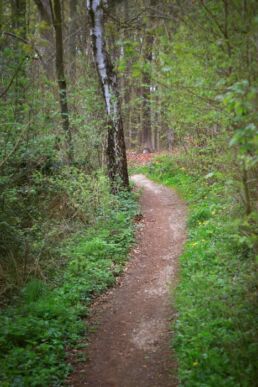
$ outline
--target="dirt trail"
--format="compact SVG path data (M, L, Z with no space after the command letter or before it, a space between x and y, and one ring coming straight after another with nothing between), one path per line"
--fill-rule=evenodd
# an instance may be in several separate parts
M143 188L141 200L143 219L138 237L138 243L131 253L131 259L127 266L118 286L110 291L96 303L92 310L92 322L97 325L96 333L92 333L88 350L89 360L86 364L82 364L71 377L69 381L69 386L111 387L172 387L177 385L176 374L176 362L171 357L171 352L169 345L171 337L170 326L170 320L174 318L171 306L170 286L176 283L177 260L185 240L185 227L186 209L184 204L174 191L159 185L155 184L142 175L134 175L132 178L136 185Z

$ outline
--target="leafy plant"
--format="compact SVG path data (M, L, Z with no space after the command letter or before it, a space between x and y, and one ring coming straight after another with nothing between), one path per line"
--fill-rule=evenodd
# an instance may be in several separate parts
M255 259L256 247L251 229L256 226L247 221L245 217L239 219L239 204L231 201L232 187L225 184L225 179L212 177L213 183L209 185L209 178L190 176L191 171L182 170L174 159L163 157L144 169L151 178L177 189L182 196L187 200L189 209L188 228L188 240L180 260L180 282L176 291L176 304L178 315L175 325L175 338L173 342L178 357L180 385L185 386L250 386L255 385L258 372L256 359L258 353L257 330L257 302L256 298L257 278L255 273L257 264Z
M64 269L59 268L49 283L35 278L30 280L22 290L16 305L5 309L0 317L0 383L4 386L35 386L50 385L57 386L61 385L71 369L66 354L67 349L75 346L81 334L87 335L87 323L81 320L87 313L91 300L115 282L116 277L121 271L127 257L128 248L133 243L133 219L138 211L138 206L133 195L127 192L116 198L110 198L112 204L105 208L105 213L97 219L94 225L74 235L59 251L66 263Z

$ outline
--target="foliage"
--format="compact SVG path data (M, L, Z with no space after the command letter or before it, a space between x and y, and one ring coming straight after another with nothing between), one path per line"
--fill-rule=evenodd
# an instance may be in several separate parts
M257 331L257 304L256 295L257 283L255 254L257 254L257 217L254 213L248 217L239 218L239 204L231 201L232 188L226 184L226 180L223 175L197 176L190 175L188 170L184 170L179 167L175 159L165 157L159 159L149 167L145 168L150 177L169 186L176 188L187 201L189 206L188 227L188 239L183 254L180 259L180 281L176 293L176 301L178 316L175 325L176 334L174 343L179 361L179 377L181 386L251 386L256 384L258 370L256 361L258 352Z
M177 161L161 160L149 169L150 175L178 188L189 202L191 212L189 222L189 241L182 259L182 281L178 291L178 306L180 313L177 329L177 344L182 385L255 385L253 362L255 347L252 343L254 312L254 271L253 250L257 251L257 167L257 0L214 1L164 0L160 2L145 0L114 2L105 11L107 47L117 65L127 143L129 147L141 149L144 122L149 122L148 128L155 150L171 148L177 156ZM126 248L132 235L126 224L135 208L125 192L116 200L110 196L108 183L104 176L107 125L104 106L90 52L89 26L86 20L86 8L83 0L62 2L64 56L68 95L69 115L75 159L73 165L68 165L66 137L61 126L58 89L54 71L54 37L47 2L17 0L10 2L0 2L0 170L0 284L1 305L13 305L4 310L0 323L4 385L59 384L68 371L65 361L65 347L75 342L82 328L79 317L86 312L90 299L112 283L121 269ZM42 3L41 11L35 4Z
M205 2L173 1L163 1L152 8L156 18L151 19L151 8L148 20L140 20L146 31L142 38L137 30L130 36L125 33L124 39L119 38L118 45L124 49L119 62L118 68L128 89L125 100L125 118L129 109L130 126L128 143L133 147L139 143L139 131L135 133L138 123L143 121L143 101L139 104L139 98L143 94L139 90L139 84L144 87L144 74L148 72L150 80L151 127L153 148L158 151L166 148L188 154L195 173L213 170L219 173L229 171L239 186L235 193L245 206L246 214L250 213L257 206L257 68L256 64L257 48L255 41L257 30L257 8L254 0L248 2L239 0L217 2L210 0ZM147 60L144 56L150 33L152 37L152 60ZM139 118L131 120L130 111ZM200 156L204 162L199 163Z
M34 2L29 5L27 1L20 0L13 3L6 3L0 7L1 31L0 44L1 48L0 57L2 76L0 83L0 214L0 287L1 303L7 303L9 297L19 290L32 275L44 279L51 267L60 264L56 249L62 242L81 227L95 222L97 208L102 213L108 197L108 186L98 171L104 166L103 148L105 125L104 109L101 97L98 93L98 85L96 77L88 77L92 65L78 52L76 63L77 73L76 81L70 77L69 83L69 103L71 114L70 121L73 133L73 145L75 152L75 159L73 165L69 166L66 159L66 139L61 126L57 85L54 75L54 56L51 50L52 38L47 21L40 21ZM8 29L15 26L11 32ZM77 34L73 39L78 39Z
M94 224L99 216L104 216L108 208L110 198L107 181L104 176L99 173L92 177L76 167L68 167L56 162L53 166L54 170L52 175L51 166L48 172L32 170L30 176L28 170L22 175L20 184L15 186L3 186L1 197L2 221L0 225L1 229L1 252L0 256L2 291L11 292L16 286L20 287L29 276L34 275L44 278L51 265L57 266L58 256L57 248L62 243L63 239L76 232L82 227Z
M35 278L30 280L22 290L16 305L8 308L3 312L0 318L0 351L1 355L0 382L2 386L25 386L60 385L71 370L66 352L69 347L74 347L82 334L87 335L88 325L81 320L86 315L92 298L99 294L114 283L125 262L128 249L133 241L133 225L132 220L139 210L133 194L125 192L118 197L112 199L112 204L107 210L105 214L101 214L95 225L82 231L72 238L58 253L66 257L66 265L64 269L57 272L50 283Z

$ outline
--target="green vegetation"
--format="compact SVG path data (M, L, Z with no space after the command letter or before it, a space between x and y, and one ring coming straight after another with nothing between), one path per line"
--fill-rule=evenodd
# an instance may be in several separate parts
M120 273L127 256L128 249L133 241L133 219L139 209L133 194L123 192L115 198L108 194L109 203L94 225L83 230L73 236L59 252L62 256L64 268L53 275L50 283L35 278L30 280L22 290L15 304L5 309L0 318L0 386L60 386L70 370L66 352L71 346L75 347L81 334L87 335L87 324L81 320L87 315L88 308L92 298L96 296L115 283L116 276Z
M189 205L188 230L188 240L180 260L180 281L176 293L176 304L178 316L175 326L176 334L174 345L176 349L179 363L179 377L181 386L233 386L255 386L257 378L257 353L258 349L257 332L257 279L256 275L257 263L255 256L257 252L257 228L255 228L255 213L244 217L244 209L233 200L235 192L227 177L220 173L210 173L204 176L192 173L185 157L172 158L167 157L160 158L144 170L152 179L177 189Z
M160 159L145 170L153 178L178 189L189 204L188 242L181 260L181 280L177 292L178 318L176 344L181 384L187 386L252 386L257 384L255 327L257 322L255 314L255 258L257 254L258 152L258 133L257 0L154 0L100 1L104 14L105 47L104 53L106 69L101 89L91 45L90 16L84 0L20 0L0 2L0 307L0 384L4 386L60 385L69 371L65 350L76 343L85 326L82 322L91 300L114 282L124 263L128 247L132 240L132 218L138 209L132 196L122 191L115 198L109 191L118 192L122 186L110 185L106 176L117 183L116 175L123 176L127 186L127 172L124 157L123 137L129 151L168 151L173 153L173 159ZM102 88L106 90L106 103L103 98Z

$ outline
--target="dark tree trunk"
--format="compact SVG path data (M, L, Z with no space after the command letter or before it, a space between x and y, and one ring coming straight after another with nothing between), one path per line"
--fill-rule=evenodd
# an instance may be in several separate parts
M76 52L77 52L76 48L77 38L76 33L77 29L76 14L76 9L78 0L69 0L69 15L70 17L68 42L69 54L69 74L70 78L74 80L76 76Z
M4 29L4 13L3 0L0 0L0 36L2 36ZM3 39L0 39L0 49L1 53L4 48Z
M143 80L142 103L142 148L152 150L153 148L152 140L151 115L151 104L150 106L151 98L150 85L151 79L150 81L150 76L148 70L144 72L142 82ZM149 56L145 55L145 60L150 61ZM147 41L147 48L151 47Z
M24 105L26 97L26 83L27 79L26 68L26 54L19 38L23 39L26 40L27 31L26 24L26 7L27 5L26 0L12 0L11 3L12 21L12 25L13 29L19 37L18 39L15 39L13 48L14 58L17 68L19 68L15 81L15 106L14 113L15 117L18 122L23 122L25 113L24 109Z
M123 188L129 189L129 184L124 136L123 126L117 81L117 78L110 59L105 47L105 43L103 21L103 1L99 0L89 0L87 5L92 25L92 41L94 56L105 102L106 110L108 118L108 139L107 150L108 172L112 187L114 193L118 191L121 184Z
M153 34L151 30L152 25L154 20L153 16L154 12L151 7L150 23L150 27L148 31L147 31L145 44L144 55L146 64L148 64L146 71L144 71L142 80L143 84L143 100L142 107L143 111L142 134L142 147L146 149L153 150L152 136L151 113L151 64L153 55L152 52L154 40ZM156 5L156 0L150 0L150 6L153 7Z
M152 55L153 37L148 30L146 37L144 52L144 57L145 61L148 65L146 70L143 72L142 83L143 81L142 99L143 97L142 104L142 148L145 149L153 150L152 137L151 113L151 89L150 91L151 83L151 69Z
M174 137L174 133L172 128L168 127L167 130L167 138L168 148L169 152L172 152L173 148Z
M0 31L2 34L3 30L3 21L4 17L3 12L3 0L0 0Z
M129 124L130 122L130 99L131 93L129 81L128 66L127 64L125 69L123 75L120 79L120 85L122 104L124 133L125 137L125 141L127 148L131 148L131 132ZM124 0L122 6L122 11L124 20L128 20L129 16L128 0ZM127 30L125 28L122 32L122 41L126 41L129 38ZM124 50L124 46L120 46L120 57L123 61L124 54L125 56Z
M54 37L53 33L52 28L51 9L49 0L34 0L34 4L35 3L39 12L40 18L45 24L45 28L40 32L43 39L47 41L47 44L41 48L41 53L44 60L43 64L46 72L48 76L52 79L54 78L54 60L53 53L55 44L54 41Z
M53 4L51 0L51 10L54 28L55 30L56 52L56 72L59 90L60 106L62 120L62 124L66 139L67 148L67 152L68 162L71 163L74 157L73 152L72 137L70 124L69 119L69 114L67 96L67 89L64 68L63 40L62 24L62 20L61 7L60 0L53 0Z

